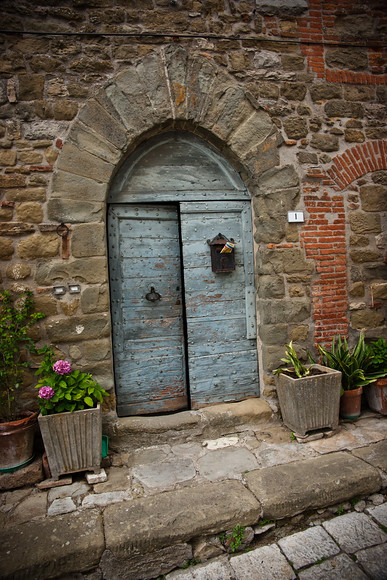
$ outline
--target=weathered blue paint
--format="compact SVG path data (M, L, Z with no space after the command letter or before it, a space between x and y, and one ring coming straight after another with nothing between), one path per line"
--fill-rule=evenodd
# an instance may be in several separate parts
M192 135L174 132L151 140L135 152L121 167L111 187L109 216L108 220L114 351L118 414L123 415L157 413L187 408L190 401L193 408L218 402L239 400L258 395L258 380L251 216L250 197L238 174L217 151ZM220 232L235 241L235 271L215 274L211 268L210 248L207 242ZM152 303L145 298L152 288L162 296Z
M116 205L110 207L108 219L111 267L112 308L116 389L119 415L138 414L176 410L187 407L187 392L185 372L184 339L180 262L179 230L176 207ZM152 303L145 298L152 286L160 295L160 300Z

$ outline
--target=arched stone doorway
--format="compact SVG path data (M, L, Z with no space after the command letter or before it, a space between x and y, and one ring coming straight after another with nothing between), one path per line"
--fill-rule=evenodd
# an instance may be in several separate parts
M224 73L206 53L190 53L179 47L172 46L163 48L141 59L114 77L108 85L100 89L87 101L69 132L57 162L48 203L48 214L54 222L73 224L72 236L92 236L84 248L66 262L54 260L39 267L39 280L44 284L64 277L82 281L85 295L96 297L86 316L67 320L70 331L80 346L85 336L85 363L95 366L94 359L87 357L87 333L78 334L79 328L95 328L104 321L104 334L108 334L107 322L110 318L110 306L100 299L108 276L108 249L104 239L107 197L119 182L122 164L134 151L141 152L141 144L155 136L173 130L186 130L204 140L213 157L216 151L224 155L223 167L228 159L238 171L227 173L233 184L230 190L238 191L242 178L253 199L255 252L260 245L284 236L287 210L293 208L297 198L297 180L286 178L286 192L291 185L291 196L284 197L283 173L287 175L292 168L279 166L278 131L269 116L251 95L247 95L234 78ZM113 357L106 357L100 379L110 389L114 388ZM271 342L261 338L260 350L263 360L271 354ZM261 317L267 302L265 296L256 303ZM272 203L282 209L272 217ZM222 203L234 201L232 197L221 196ZM212 149L209 142L217 147ZM110 400L114 405L114 396Z
M255 312L251 208L250 197L240 177L222 155L202 140L189 133L173 131L147 141L127 159L113 180L109 196L108 226L115 376L118 414L123 415L166 412L220 402L241 400L259 394ZM209 242L220 234L236 245L230 254L219 255L219 264L212 266Z

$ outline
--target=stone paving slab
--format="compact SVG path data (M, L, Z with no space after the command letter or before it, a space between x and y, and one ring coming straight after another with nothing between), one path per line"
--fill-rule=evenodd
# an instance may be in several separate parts
M367 494L378 491L381 485L381 479L377 470L359 459L345 452L339 452L289 464L265 468L248 473L245 477L248 487L261 503L263 510L262 518L277 519L294 515L307 509L318 508L348 500L353 497Z
M223 557L204 564L193 567L186 570L177 570L167 575L168 580L182 580L180 579L189 580L235 580L235 576L232 569L229 564L227 557Z
M332 519L322 524L325 529L346 553L352 554L362 549L387 542L387 534L364 513L350 513Z
M185 541L202 534L218 533L238 525L251 525L258 521L261 510L259 502L240 482L234 480L200 485L192 488L185 488L108 506L104 512L106 546L114 555L118 556L137 549L144 553L151 549L166 547L179 541Z
M321 526L314 527L279 540L278 544L288 560L292 562L293 567L298 570L324 558L324 559L338 554L341 550L338 546Z
M378 523L386 527L387 527L387 503L383 504L375 507L367 509L366 512L367 513L373 517Z
M200 475L211 481L215 481L222 478L232 478L240 476L243 472L253 470L258 468L258 463L255 457L251 452L244 448L229 447L224 449L219 449L209 452L198 460L197 463Z
M353 455L369 463L375 467L387 472L387 439L379 442L353 451Z
M355 557L356 555L357 560L372 580L386 580L387 576L387 543L356 552Z
M102 516L98 510L87 510L82 512L59 516L43 520L30 522L7 528L0 541L0 578L16 577L41 580L54 577L64 573L80 572L98 565L104 549L104 540L102 520Z
M233 557L230 561L230 564L235 573L236 580L292 580L296 578L296 575L276 544L258 548L253 551Z
M359 568L350 557L345 554L341 554L332 559L311 567L306 570L300 572L298 575L299 580L369 580L365 574Z

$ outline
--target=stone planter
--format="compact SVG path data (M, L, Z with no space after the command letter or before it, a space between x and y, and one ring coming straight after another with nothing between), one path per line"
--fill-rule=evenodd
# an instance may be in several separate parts
M38 420L52 477L56 480L59 475L81 471L91 471L98 472L100 468L102 436L102 417L100 405L98 407L72 412L67 412L44 416L39 415Z
M341 397L340 404L340 416L345 419L356 419L360 416L361 412L361 402L363 390L362 386L358 388L344 391Z
M379 379L373 383L370 384L365 387L366 391L366 395L368 404L371 410L375 411L383 415L387 415L387 377Z
M4 423L0 423L0 472L11 471L27 464L33 457L33 452L34 438L37 427L38 412L23 412L21 419Z
M317 364L312 366L324 372L321 374L298 378L293 378L284 373L276 375L276 384L280 407L284 424L297 434L303 436L309 431L326 428L334 429L338 427L341 384L341 372Z

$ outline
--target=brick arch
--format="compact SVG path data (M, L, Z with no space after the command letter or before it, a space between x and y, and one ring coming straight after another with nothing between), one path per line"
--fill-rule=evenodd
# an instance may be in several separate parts
M382 140L377 140L357 145L348 149L343 153L336 156L331 167L327 172L333 182L333 186L336 190L341 191L345 189L349 184L358 178L368 173L380 170L387 169L387 142Z
M53 178L49 206L50 217L56 221L72 223L104 221L104 205L111 180L120 164L137 145L146 138L165 129L183 128L211 140L226 157L237 162L238 166L245 169L244 179L249 187L249 177L255 176L278 165L277 137L278 131L268 115L252 97L248 96L233 78L220 69L206 53L193 54L180 47L170 46L151 53L120 73L86 102L70 130L57 162L55 174Z

